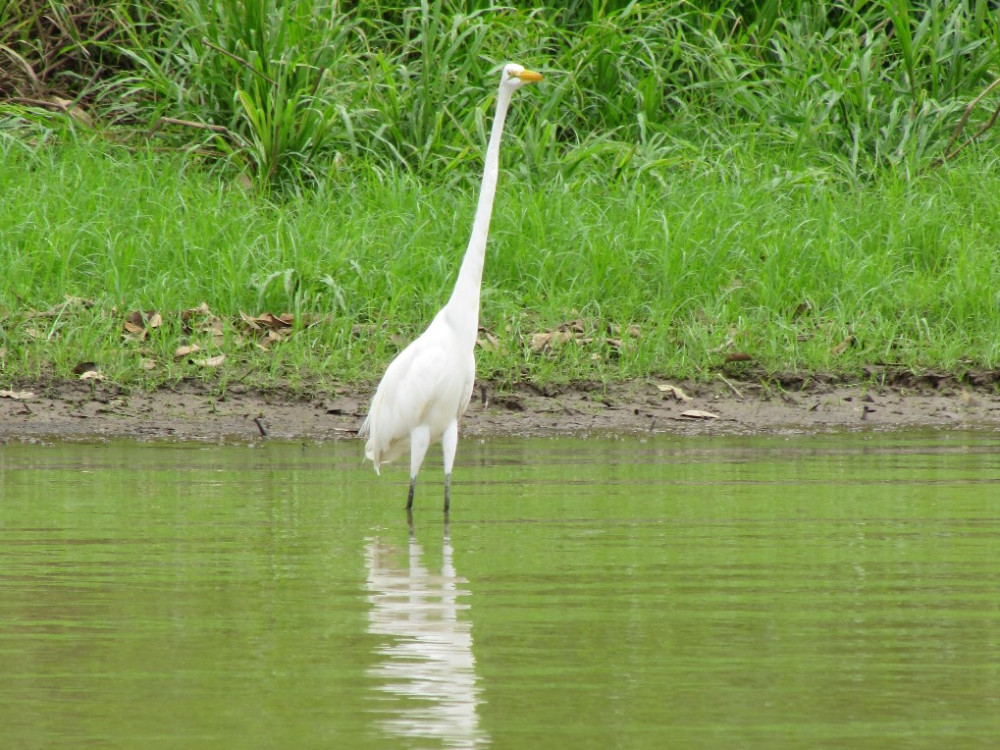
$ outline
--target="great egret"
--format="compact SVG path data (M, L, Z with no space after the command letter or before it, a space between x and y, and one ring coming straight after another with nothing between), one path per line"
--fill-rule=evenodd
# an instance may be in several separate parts
M432 443L441 440L445 475L444 510L448 514L450 502L450 483L458 437L458 420L469 404L475 379L474 348L477 336L480 294L487 240L499 170L499 151L505 118L512 95L522 85L543 80L542 75L511 62L503 67L496 104L496 110L486 153L482 183L471 235L451 297L421 336L408 345L389 365L377 389L358 436L367 437L365 456L372 461L378 475L380 463L392 461L410 448L410 479L407 510L412 508L416 479L427 450Z

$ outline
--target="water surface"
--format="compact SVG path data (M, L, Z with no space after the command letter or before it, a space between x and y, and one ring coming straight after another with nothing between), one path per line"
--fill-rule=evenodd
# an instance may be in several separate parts
M134 748L729 747L988 747L1000 737L1000 435L951 432L754 438L658 438L463 441L455 474L451 523L442 524L440 462L428 461L420 478L412 533L405 520L406 470L371 474L356 443L231 445L106 443L0 446L0 746Z

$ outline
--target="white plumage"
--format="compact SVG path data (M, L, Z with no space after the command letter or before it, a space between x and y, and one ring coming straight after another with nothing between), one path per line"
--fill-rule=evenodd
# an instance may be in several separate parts
M481 190L471 236L452 295L422 335L405 348L389 365L379 385L359 435L367 438L365 453L378 474L380 464L391 461L410 450L410 482L407 509L412 507L416 478L428 447L439 440L442 444L445 479L444 511L448 513L450 501L450 482L458 436L458 420L469 404L475 379L474 347L478 330L479 301L487 240L499 169L499 150L506 113L514 91L527 83L542 80L542 75L512 63L504 66L497 96L496 112L486 153Z

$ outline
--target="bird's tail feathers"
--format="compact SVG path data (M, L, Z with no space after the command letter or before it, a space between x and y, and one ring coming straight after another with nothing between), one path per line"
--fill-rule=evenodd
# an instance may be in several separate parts
M372 461L376 475L380 475L380 465L379 456L375 445L375 441L371 433L371 413L369 413L357 433L359 437L363 438L368 437L365 447L365 458Z

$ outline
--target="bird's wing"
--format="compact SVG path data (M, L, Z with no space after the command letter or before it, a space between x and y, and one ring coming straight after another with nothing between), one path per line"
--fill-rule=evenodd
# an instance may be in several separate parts
M421 337L416 340L391 362L377 390L363 428L369 437L365 453L374 461L388 461L399 454L399 445L407 440L412 429L423 422L429 410L457 387L454 383L455 373L447 347L437 343L433 337Z

